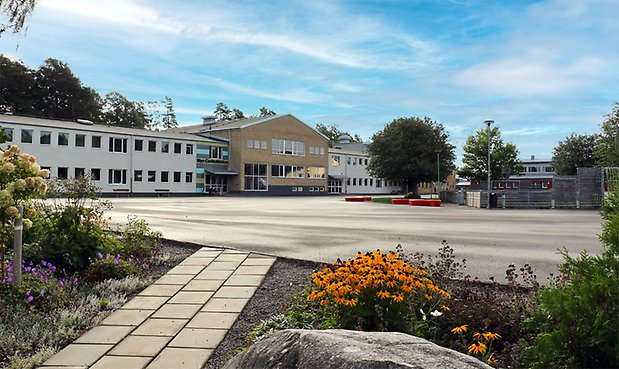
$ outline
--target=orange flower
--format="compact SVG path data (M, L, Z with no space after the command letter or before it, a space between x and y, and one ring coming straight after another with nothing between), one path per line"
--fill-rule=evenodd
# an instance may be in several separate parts
M446 311L450 311L452 310L448 307L444 305L441 305L440 308L441 310Z
M468 353L472 353L474 355L480 354L484 354L486 352L487 348L485 344L480 342L476 342L478 343L471 344L468 348Z
M486 360L487 364L492 365L493 365L493 366L498 364L498 360L497 360L493 357L492 356Z
M456 334L460 334L468 331L468 325L464 324L466 325L463 325L456 327L451 330L452 333Z
M387 291L382 290L377 293L377 296L382 299L387 299L391 297L391 294Z
M503 338L497 333L495 333L487 332L482 334L485 340L489 342L490 341L499 340L497 339Z

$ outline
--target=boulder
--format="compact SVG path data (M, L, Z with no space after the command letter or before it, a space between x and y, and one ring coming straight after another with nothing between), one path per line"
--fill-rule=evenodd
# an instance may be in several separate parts
M491 367L472 357L437 345L421 338L394 332L367 332L343 330L308 330L290 329L271 334L253 345L246 351L241 353L228 362L224 369L282 369L286 368L311 369L325 369L329 368L348 369L397 369L401 368L432 369L487 369Z

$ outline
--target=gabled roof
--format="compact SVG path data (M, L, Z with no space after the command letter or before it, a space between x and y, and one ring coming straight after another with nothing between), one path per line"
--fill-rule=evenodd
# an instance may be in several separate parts
M167 132L180 133L187 133L196 134L221 131L232 129L240 129L282 118L288 116L298 121L324 138L328 140L328 138L314 128L297 118L291 114L284 114L280 115L276 115L260 117L253 117L236 120L229 120L217 121L211 124L202 124L185 126L181 126L169 129Z

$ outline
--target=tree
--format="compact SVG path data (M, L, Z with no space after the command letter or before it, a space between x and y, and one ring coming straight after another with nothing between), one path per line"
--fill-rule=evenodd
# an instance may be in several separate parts
M0 56L0 111L9 111L16 114L33 114L33 103L32 90L34 83L33 71L26 67L22 62L16 61L15 62L1 55Z
M162 123L162 128L167 129L173 128L178 126L178 124L175 113L172 100L170 97L166 96L163 101L165 108L165 112L163 116Z
M340 130L337 126L333 124L329 126L320 123L316 125L316 130L318 131L328 138L330 147L334 144L338 142L338 138L342 135L347 135L351 137L351 142L362 142L361 137L357 134L352 135L347 132Z
M435 180L437 176L437 150L440 155L440 172L443 178L454 169L455 147L449 143L449 136L442 124L427 118L412 117L395 119L382 130L373 135L372 142L368 147L370 158L370 162L367 168L372 176L389 180L403 181L408 187L407 191L411 191L418 197L417 183Z
M488 174L488 133L487 129L480 129L467 138L466 144L463 148L464 153L462 161L464 166L459 170L459 174L463 177L473 180L481 181L487 178ZM493 127L490 129L491 179L505 179L521 170L521 165L518 159L519 152L513 143L504 143L501 137L499 127Z
M619 166L619 101L614 106L612 112L606 116L607 118L602 124L602 133L598 139L594 150L594 154L596 165L600 167L615 167Z
M44 63L35 73L35 82L33 90L33 96L34 100L33 105L35 113L47 118L68 119L73 120L79 118L94 120L98 120L101 113L101 97L91 88L83 86L81 82L72 72L68 65L62 62L52 58L48 58Z
M218 120L228 120L231 116L232 112L230 108L225 104L222 102L216 103L216 107L214 111L214 115L217 116Z
M273 116L277 114L276 112L271 110L264 107L261 107L259 111L259 115L260 117Z
M118 92L111 92L106 95L104 101L102 117L102 123L114 126L143 129L151 126L151 120L145 110L143 103L131 101Z
M233 108L229 119L235 120L244 119L245 117L244 113L239 109L237 108Z
M558 175L577 175L577 167L595 167L595 161L593 152L599 137L597 134L587 135L577 135L573 133L560 142L553 150L553 157L552 159L555 170Z
M38 0L2 0L0 3L0 14L7 16L7 21L0 22L0 37L6 30L11 30L14 34L20 31L24 28L25 22L28 17L33 11Z
M178 126L172 100L170 97L166 96L162 101L148 101L146 104L147 109L146 113L150 125L143 127L153 130L174 128Z

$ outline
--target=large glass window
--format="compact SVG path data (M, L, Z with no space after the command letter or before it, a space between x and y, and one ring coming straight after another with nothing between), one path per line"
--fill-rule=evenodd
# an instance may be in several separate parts
M148 182L155 182L156 180L156 171L148 171Z
M109 169L108 172L108 183L114 185L122 185L127 183L127 170L125 169Z
M304 178L305 174L305 169L303 166L285 165L272 165L272 174L271 172L272 177L287 178Z
M59 134L58 132L58 145L64 146L68 146L69 140L69 133L60 132Z
M80 178L84 177L85 172L85 168L75 168L74 171L74 178Z
M267 191L268 189L267 164L262 164L246 163L244 166L244 189L247 191Z
M325 174L326 172L324 167L308 167L307 170L307 177L310 178L325 178Z
M99 168L91 168L90 172L91 180L96 181L100 181L101 177L101 169Z
M151 152L156 152L156 141L150 140L148 142L148 151Z
M83 134L76 134L75 137L75 146L78 147L85 147L85 142L86 136Z
M181 143L174 143L174 153L178 153L179 154L181 153L182 145Z
M300 156L305 156L305 142L294 141L279 139L272 139L272 153L277 154L291 155Z
M8 136L7 141L8 142L14 141L13 140L13 128L2 128L2 129L7 136Z
M101 136L92 136L92 141L91 139L92 147L95 148L100 148L101 146Z
M331 167L339 167L340 165L340 156L338 155L333 155L331 158Z
M40 134L40 144L44 145L48 145L51 144L51 134L53 134L49 131L41 131Z
M134 170L134 181L138 182L142 182L143 178L143 171L141 170Z
M136 151L143 151L143 140L141 139L136 139L134 145L135 152Z
M186 172L185 175L185 182L189 183L193 182L193 173L191 172Z
M118 138L110 137L109 140L109 151L111 152L122 153L126 153L127 151L127 139L125 138Z
M222 160L223 158L223 148L221 147L212 146L211 148L210 146L210 158L213 159L218 159Z
M33 130L27 129L21 129L21 142L24 143L32 143Z
M68 168L66 167L59 167L58 170L58 178L61 179L68 179Z
M169 180L169 172L167 171L162 171L161 174L161 182L168 182Z
M186 147L186 154L192 155L193 153L193 145L191 144L187 144Z
M165 141L162 141L161 146L161 152L164 153L168 153L169 151L169 142Z
M176 172L176 170L173 174L173 181L177 183L180 183L181 181L181 172Z

